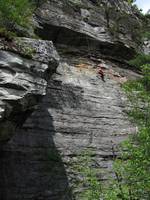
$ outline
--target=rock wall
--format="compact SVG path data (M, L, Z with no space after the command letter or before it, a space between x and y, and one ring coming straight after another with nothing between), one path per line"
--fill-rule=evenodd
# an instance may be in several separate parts
M125 112L126 108L126 98L121 88L121 84L129 79L133 79L140 76L135 72L123 61L135 55L136 41L132 39L134 35L131 24L135 21L135 25L139 26L138 20L129 5L124 1L96 1L92 0L62 1L50 0L43 4L36 14L36 18L38 25L36 29L36 33L46 40L52 40L55 44L60 55L61 59L56 71L56 66L60 60L55 50L51 52L44 51L44 54L40 54L38 58L40 59L35 68L32 68L32 63L34 59L27 62L24 67L29 67L29 74L34 75L38 71L40 77L45 72L42 66L44 56L49 58L47 64L50 62L49 67L54 66L51 77L44 79L48 81L48 86L42 85L42 91L39 87L35 87L35 91L45 96L45 88L46 90L46 95L31 114L24 119L22 125L15 127L15 135L6 143L1 146L0 157L0 200L68 200L75 199L72 187L74 187L74 179L77 175L71 168L73 162L78 159L78 155L84 150L90 149L94 152L93 161L93 166L102 170L99 174L99 179L103 181L107 180L109 176L113 176L112 171L113 154L112 147L115 147L115 155L119 154L117 146L130 134L134 133L136 129L130 122ZM97 70L98 65L102 65L105 76L103 81L98 73ZM115 28L112 33L115 23L120 23ZM18 55L9 53L18 59ZM123 16L123 21L120 20L120 15ZM38 47L43 49L41 43ZM29 88L29 93L33 87ZM30 70L36 70L31 73ZM39 80L35 83L39 84ZM17 68L17 73L20 68Z
M124 82L127 76L136 77L136 74L130 70L121 69L115 64L108 61L104 63L109 68L106 70L105 83L97 75L95 67L96 63L88 59L72 56L63 59L56 73L49 82L47 93L37 110L33 113L31 117L27 119L22 128L18 130L16 135L3 148L1 155L1 160L2 172L0 181L1 191L1 200L27 200L31 199L40 200L70 200L74 198L70 188L73 184L73 175L70 166L73 160L85 149L92 149L95 153L94 160L97 167L102 169L100 176L100 180L106 180L111 173L112 161L113 154L112 149L112 144L116 149L116 154L118 153L116 146L125 139L128 134L135 132L135 129L124 112L125 108L125 98L120 88L120 83ZM65 63L67 59L70 63Z
M55 72L59 61L59 57L54 47L53 46L52 42L32 39L26 38L17 38L11 42L7 42L4 38L0 40L0 89L1 90L0 95L0 142L2 143L10 138L15 132L16 127L20 126L20 128L26 119L35 108L42 96L46 94L47 80L53 72Z
M140 21L136 15L126 1L115 0L111 1L105 0L94 1L88 0L79 0L75 1L71 0L66 1L66 0L59 1L55 0L50 0L43 4L36 14L36 19L39 24L37 27L37 34L46 39L52 40L55 44L60 45L74 46L80 48L85 51L89 51L89 47L95 54L97 52L103 54L125 59L130 58L134 55L135 51L138 47L137 42L139 35Z

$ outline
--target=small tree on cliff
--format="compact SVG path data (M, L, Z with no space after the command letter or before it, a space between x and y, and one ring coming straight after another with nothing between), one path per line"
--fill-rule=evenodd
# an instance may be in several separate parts
M29 2L29 0L0 0L0 26L12 31L14 30L15 26L19 26L26 27L29 25L29 18L31 17L33 9L32 3L31 3L32 1Z
M133 4L136 0L128 0L126 1L130 4Z

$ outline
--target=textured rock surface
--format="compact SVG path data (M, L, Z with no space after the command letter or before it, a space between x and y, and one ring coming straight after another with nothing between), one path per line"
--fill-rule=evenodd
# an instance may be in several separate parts
M66 0L59 1L55 0L50 0L43 4L41 8L38 12L36 16L40 26L36 32L45 39L49 39L58 44L64 44L81 47L87 50L87 45L93 52L97 51L104 54L111 55L118 57L125 58L130 57L134 54L134 50L137 46L136 42L139 30L140 23L136 16L133 12L130 6L125 1L115 0L111 1L103 0L96 1L86 0L79 0L75 1L71 0L66 1Z
M0 179L1 197L2 200L31 200L69 200L73 199L69 185L72 185L73 173L71 173L70 166L73 160L77 159L77 155L84 149L92 148L95 153L95 166L101 168L100 179L105 180L111 174L112 158L112 145L117 146L128 134L133 133L135 129L128 119L124 111L125 107L125 98L120 88L120 83L126 81L126 76L136 77L136 74L130 70L120 68L117 64L107 61L103 65L107 66L106 74L104 83L97 75L95 66L98 64L86 58L74 57L72 56L64 58L56 73L49 82L47 93L39 107L25 123L12 140L8 144L4 146L1 152L1 175Z
M21 39L17 39L11 43L7 43L2 40L0 42L0 47L4 50L0 50L0 131L0 141L7 140L14 133L16 126L21 126L30 113L34 110L34 106L38 103L39 99L46 94L47 81L46 80L56 69L59 59L58 55L51 42L47 41L37 40L23 38ZM24 58L28 56L29 58ZM18 54L22 54L22 56Z
M150 40L145 40L143 46L143 48L144 54L149 55L150 55Z
M0 200L70 200L74 199L71 187L77 174L72 171L72 162L77 159L82 150L91 148L94 152L93 161L93 166L101 169L99 177L102 181L107 180L108 176L112 174L112 162L113 158L112 145L115 149L115 154L119 153L117 149L118 144L127 137L127 135L136 132L135 128L129 121L125 113L126 99L121 89L120 85L128 79L139 76L119 60L125 59L133 56L136 45L136 33L139 23L136 16L125 1L119 0L107 1L109 0L64 0L60 1L56 0L51 0L42 4L41 8L37 11L36 20L40 23L36 31L43 39L52 40L57 47L62 59L57 71L49 80L46 95L29 118L27 111L21 116L17 114L24 110L29 111L36 104L37 96L45 95L46 83L45 73L50 70L55 71L59 59L57 54L50 42L46 42L47 46L43 48L45 42L39 41L38 46L32 41L27 39L17 40L10 46L6 45L0 43L1 55L7 55L14 62L9 62L3 58L4 63L9 64L4 72L5 65L0 64L2 80L1 89L7 81L10 85L7 89L8 93L9 101L5 99L0 102L1 108L0 113L4 115L3 108L8 115L4 128L11 127L6 133L12 133L13 127L8 123L12 124L12 120L20 124L23 118L22 127L17 127L15 134L9 142L1 147L0 155ZM97 73L97 65L101 63L105 68L105 82L101 80ZM34 48L25 48L29 42ZM18 101L10 99L16 94ZM18 47L21 55L17 55ZM32 90L32 99L30 102L30 96ZM28 56L24 59L22 55ZM6 96L6 91L2 97ZM10 49L15 53L9 52ZM20 89L18 93L18 86Z

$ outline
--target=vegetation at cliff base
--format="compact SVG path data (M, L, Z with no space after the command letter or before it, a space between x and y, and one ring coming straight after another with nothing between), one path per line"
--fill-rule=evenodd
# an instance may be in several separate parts
M100 181L98 179L97 174L99 173L98 170L100 169L96 168L98 169L93 168L93 162L92 157L95 153L94 151L89 149L84 149L77 157L77 161L72 163L72 168L73 172L77 174L76 178L75 179L75 186L74 190L76 190L76 192L74 192L74 199L77 200L99 200L100 196L102 193L102 189Z
M122 152L121 159L119 157L114 163L114 173L117 174L116 180L112 181L104 190L104 199L107 200L149 200L150 198L150 63L140 66L144 77L139 80L127 82L123 87L128 97L130 106L129 108L128 114L130 118L135 124L138 128L137 133L131 137L126 141L122 144L121 149ZM138 58L138 62L140 60L141 64L143 64L142 60Z

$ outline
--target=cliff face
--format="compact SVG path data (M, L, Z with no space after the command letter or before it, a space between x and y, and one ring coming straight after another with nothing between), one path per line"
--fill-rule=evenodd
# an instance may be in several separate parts
M10 102L2 99L3 103L7 102L8 108L15 109L16 112L9 113L8 118L3 118L3 123L14 119L15 123L20 123L19 119L23 121L20 126L16 128L11 139L6 143L2 145L0 163L1 167L0 182L0 200L69 200L74 199L71 187L74 186L74 179L77 174L72 170L71 165L73 161L78 160L78 156L84 149L91 149L94 153L93 162L93 166L101 169L99 176L100 180L105 181L112 173L112 163L113 157L112 146L115 147L115 154L119 153L117 149L118 144L125 139L127 135L135 132L135 128L129 121L125 113L126 103L126 99L120 87L122 83L129 79L133 79L140 76L135 72L123 61L134 55L137 41L131 40L135 33L132 29L133 22L139 27L138 19L126 2L117 0L115 1L96 1L92 0L72 1L58 1L52 0L47 3L43 4L36 14L36 19L39 24L36 31L43 39L52 40L56 46L61 58L60 63L58 55L50 42L44 42L46 47L42 48L42 44L38 41L39 49L44 49L44 54L39 54L36 58L26 59L19 55L6 51L1 53L1 62L6 64L0 66L4 71L2 74L3 80L10 80L9 77L13 77L8 90L6 90L7 84L1 85L5 90L5 96L10 98ZM43 99L37 102L39 103L30 116L24 114L24 106L27 111L38 101L29 101L30 97L28 94L32 94L32 98L45 95ZM97 65L103 66L104 74L104 81L97 72ZM10 94L13 92L17 97L14 104L11 104L13 96ZM27 103L21 107L25 97ZM18 73L19 79L11 73ZM118 29L111 30L116 25ZM6 91L12 91L7 96ZM59 61L56 73L54 72ZM46 57L46 61L42 59ZM45 73L48 74L45 78Z
M55 43L60 45L75 46L87 52L87 47L89 47L92 52L96 52L104 54L127 59L127 57L132 57L135 52L135 48L137 48L138 32L139 34L140 22L136 15L126 1L122 1L116 0L112 1L102 0L98 1L82 0L71 1L73 0L65 1L67 0L59 1L52 0L43 4L36 14L36 18L39 23L39 28L37 28L37 33L43 38L51 40Z
M14 134L17 126L21 126L29 115L34 109L35 105L37 105L41 97L46 94L47 81L46 80L55 70L58 64L59 57L51 42L47 41L37 40L25 38L15 38L17 39L11 42L7 42L3 39L0 40L1 49L0 52L0 87L1 91L0 102L0 131L1 129L0 138L0 142L7 140Z
M58 69L58 75L54 75L49 82L46 96L35 112L26 121L21 129L17 131L15 137L4 146L1 159L2 172L1 181L1 186L5 199L41 199L45 200L56 199L72 199L72 195L68 186L72 184L73 174L70 168L72 161L77 159L77 154L81 153L83 149L92 149L95 153L95 165L105 171L100 174L100 179L104 180L108 178L111 171L112 161L112 145L117 146L126 136L134 131L133 125L129 122L127 117L124 112L125 107L124 100L124 96L120 88L119 82L125 81L124 75L132 74L134 76L133 72L129 70L123 70L118 74L120 70L117 65L108 62L109 68L106 73L105 82L100 79L93 68L95 63L88 59L84 59L80 57L71 56L66 58L70 63L62 62Z

